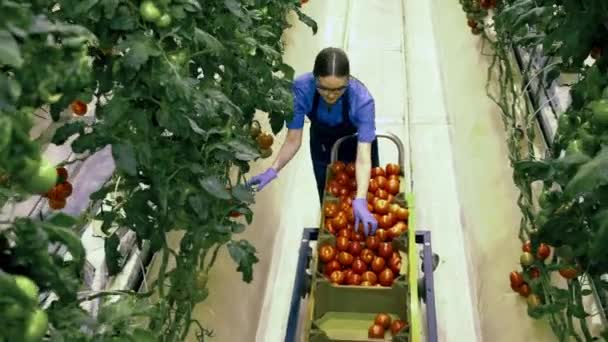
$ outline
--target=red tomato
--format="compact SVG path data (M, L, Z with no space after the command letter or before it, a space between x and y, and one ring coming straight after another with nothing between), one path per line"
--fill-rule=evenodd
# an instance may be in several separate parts
M74 114L78 116L82 116L86 114L88 110L87 108L87 104L84 102L80 100L76 100L71 103L71 109Z
M391 286L394 280L394 276L393 271L389 268L384 268L379 275L379 281L380 285L385 286Z
M375 236L378 238L379 242L384 242L388 240L388 231L384 229L380 228L378 228L375 233Z
M400 167L398 164L392 163L390 163L386 165L386 174L390 176L390 175L394 175L399 176L400 174Z
M541 260L545 260L550 255L551 251L550 247L547 245L543 243L541 243L537 251L537 258Z
M324 263L327 263L335 258L337 252L335 248L333 246L329 245L324 245L320 247L319 252L319 256L320 260Z
M355 256L359 256L363 248L361 243L356 241L351 241L349 244L348 248L348 252L352 255Z
M389 204L386 200L382 199L379 199L375 202L374 207L374 211L375 213L383 215L388 213L389 211Z
M387 178L384 176L377 176L375 179L378 185L378 188L381 189L385 189L387 184Z
M370 283L372 282L366 281L365 280L361 282L360 286L372 286L375 284Z
M519 288L518 292L521 296L526 297L530 296L531 290L528 284L524 283Z
M392 227L394 223L394 219L392 215L390 213L386 215L382 215L378 221L379 228L380 227L386 229L390 228Z
M371 169L371 177L376 178L374 177L381 176L385 176L386 174L383 168L381 167L375 167Z
M324 274L329 277L332 273L333 271L342 269L342 265L336 260L334 259L327 263L324 267Z
M389 315L385 313L378 313L375 318L374 321L374 323L381 326L386 329L387 329L390 327L391 323L391 319Z
M409 327L409 326L405 321L401 320L394 320L391 325L391 333L393 336L398 334L400 331L405 329L406 331Z
M340 195L341 188L339 184L335 184L337 185L331 185L329 190L332 195L336 197L339 197Z
M378 339L382 339L384 338L385 330L382 326L375 324L368 329L368 338Z
M531 253L532 251L531 243L530 241L526 241L522 246L522 251L525 252Z
M363 242L365 241L365 235L358 231L354 231L352 234L351 239L352 241Z
M337 161L331 165L331 169L334 174L336 174L344 170L346 166L344 162L340 161Z
M343 171L340 171L335 174L335 179L339 185L344 186L345 186L349 185L350 179L348 175Z
M355 273L351 273L346 280L346 283L349 285L360 285L362 281L361 276L360 274Z
M563 278L568 279L572 279L576 278L578 274L577 270L573 267L566 267L559 269L559 273Z
M395 215L396 215L398 220L404 221L408 219L409 217L409 210L406 208L401 207L396 211Z
M343 252L339 252L338 257L338 261L344 266L350 266L354 261L354 257L350 254L346 252L342 251Z
M372 193L376 193L379 187L379 185L376 179L370 179L368 186L368 192Z
M394 180L392 179L400 181L400 177L401 176L397 175L392 174L394 175L389 175L388 178L388 180Z
M367 265L364 261L359 258L356 258L353 262L352 267L351 267L354 273L359 274L361 275L367 271Z
M380 242L378 250L377 255L381 257L386 259L391 257L393 253L392 243L388 242Z
M334 228L340 230L346 228L347 222L348 224L347 219L345 215L343 215L337 214L339 215L332 219L332 221Z
M338 236L336 240L336 247L337 251L341 252L347 250L349 245L349 240L347 237L343 236Z
M518 288L524 283L524 280L521 273L519 272L514 271L510 273L509 278L510 276L510 281L512 285Z
M398 180L390 179L392 180L388 180L386 186L385 185L385 190L390 194L395 195L399 193L400 189L400 183Z
M400 257L394 258L396 257L392 257L389 259L388 266L395 274L399 274L399 273L401 269L401 259Z
M375 256L371 249L367 249L369 248L365 248L361 251L360 255L360 259L366 263L366 264L370 264L373 260Z
M362 280L370 282L371 285L375 285L377 282L377 276L374 272L370 271L365 271L362 275Z
M333 235L337 235L337 232L335 228L331 219L326 219L325 222L325 228Z
M338 215L338 206L336 203L328 202L330 203L326 203L324 209L323 207L323 212L325 215L325 217L333 218L337 216L335 215Z
M540 271L537 267L533 267L529 270L529 274L531 278L535 279L540 277Z
M378 237L374 236L367 236L365 241L365 245L369 250L373 251L377 249L379 245L380 241L379 241Z
M345 279L345 276L343 272L339 270L336 270L332 272L330 276L330 281L335 284L343 284Z
M380 188L376 191L375 196L381 199L387 200L389 196L389 193L385 190Z
M378 273L382 271L385 267L385 263L386 263L384 258L377 256L375 256L371 264L371 268L374 272Z
M66 205L66 200L64 199L57 199L49 198L49 201L48 201L50 209L56 210L63 209Z
M355 164L351 162L346 165L345 171L350 177L354 177L356 173L356 171Z

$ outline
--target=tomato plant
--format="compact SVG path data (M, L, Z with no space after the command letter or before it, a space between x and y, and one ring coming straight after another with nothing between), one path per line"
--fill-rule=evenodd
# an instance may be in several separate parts
M65 168L52 166L42 157L41 148L46 142L69 146L75 154L90 154L109 147L117 167L114 176L90 197L97 203L113 192L121 193L122 200L110 203L95 216L107 235L106 250L119 239L108 227L118 226L135 232L138 244L146 242L159 257L159 278L150 293L121 293L117 302L105 302L95 318L80 308L83 283L84 249L75 231L87 220L56 213L39 218L16 218L1 227L1 276L26 275L44 292L53 292L57 298L47 310L30 307L32 315L14 324L18 329L0 331L0 340L37 340L48 331L50 340L184 340L192 327L202 339L212 334L191 316L192 308L207 297L208 289L195 286L198 272L209 273L221 248L226 248L246 283L252 280L257 251L248 241L235 236L246 228L230 214L239 213L251 224L253 195L243 183L251 162L271 155L272 136L280 131L292 113L291 83L295 71L281 59L285 48L280 36L289 25L286 14L293 12L316 33L316 23L300 11L300 1L241 2L230 0L202 4L198 1L64 1L58 3L46 1L0 2L0 33L2 44L0 62L0 205L21 200L32 194L46 194L51 209L62 209L73 190ZM31 140L29 134L40 108L57 128L49 141ZM254 136L250 130L256 110L267 113L272 132ZM177 229L183 232L179 250L170 250L165 235ZM117 254L105 253L111 276L119 271ZM66 261L49 251L49 244L68 250L72 259ZM2 294L15 290L10 281L0 281ZM97 320L100 328L82 329L81 323ZM168 259L173 252L179 261L170 273ZM152 292L158 296L151 304L148 300ZM64 110L75 115L66 121ZM88 112L93 120L78 118Z

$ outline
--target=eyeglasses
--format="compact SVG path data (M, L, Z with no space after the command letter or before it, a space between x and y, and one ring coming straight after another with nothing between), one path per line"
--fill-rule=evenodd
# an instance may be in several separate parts
M343 86L336 88L330 88L324 87L318 84L317 82L316 87L319 92L328 93L334 93L338 94L344 92L348 86L348 83Z

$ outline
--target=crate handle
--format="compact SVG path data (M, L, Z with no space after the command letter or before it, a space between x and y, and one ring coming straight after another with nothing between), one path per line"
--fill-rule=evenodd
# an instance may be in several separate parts
M398 152L398 163L402 171L406 170L405 169L405 148L402 142L399 137L392 133L388 132L377 132L376 137L379 138L385 138L392 141L397 146ZM332 147L331 154L331 164L335 163L338 159L338 153L339 147L341 143L348 139L357 137L357 134L353 134L341 138L336 141Z

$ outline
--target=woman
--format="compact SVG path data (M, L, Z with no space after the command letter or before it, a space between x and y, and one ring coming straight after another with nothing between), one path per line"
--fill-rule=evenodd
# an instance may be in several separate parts
M347 162L355 161L357 187L356 196L352 203L356 227L362 224L365 235L374 234L378 223L367 207L367 196L371 167L378 166L378 152L375 131L375 115L374 100L364 85L359 81L351 76L348 57L343 50L336 48L325 48L316 56L313 72L304 74L295 79L293 84L294 100L294 118L287 126L288 130L287 136L272 166L262 173L253 177L248 184L257 186L258 192L277 177L278 172L291 160L301 146L304 118L306 114L311 122L310 131L310 147L313 166L320 201L322 202L327 167L330 161L331 148L339 138L357 133L357 139L348 139L342 143L338 155L340 160Z

